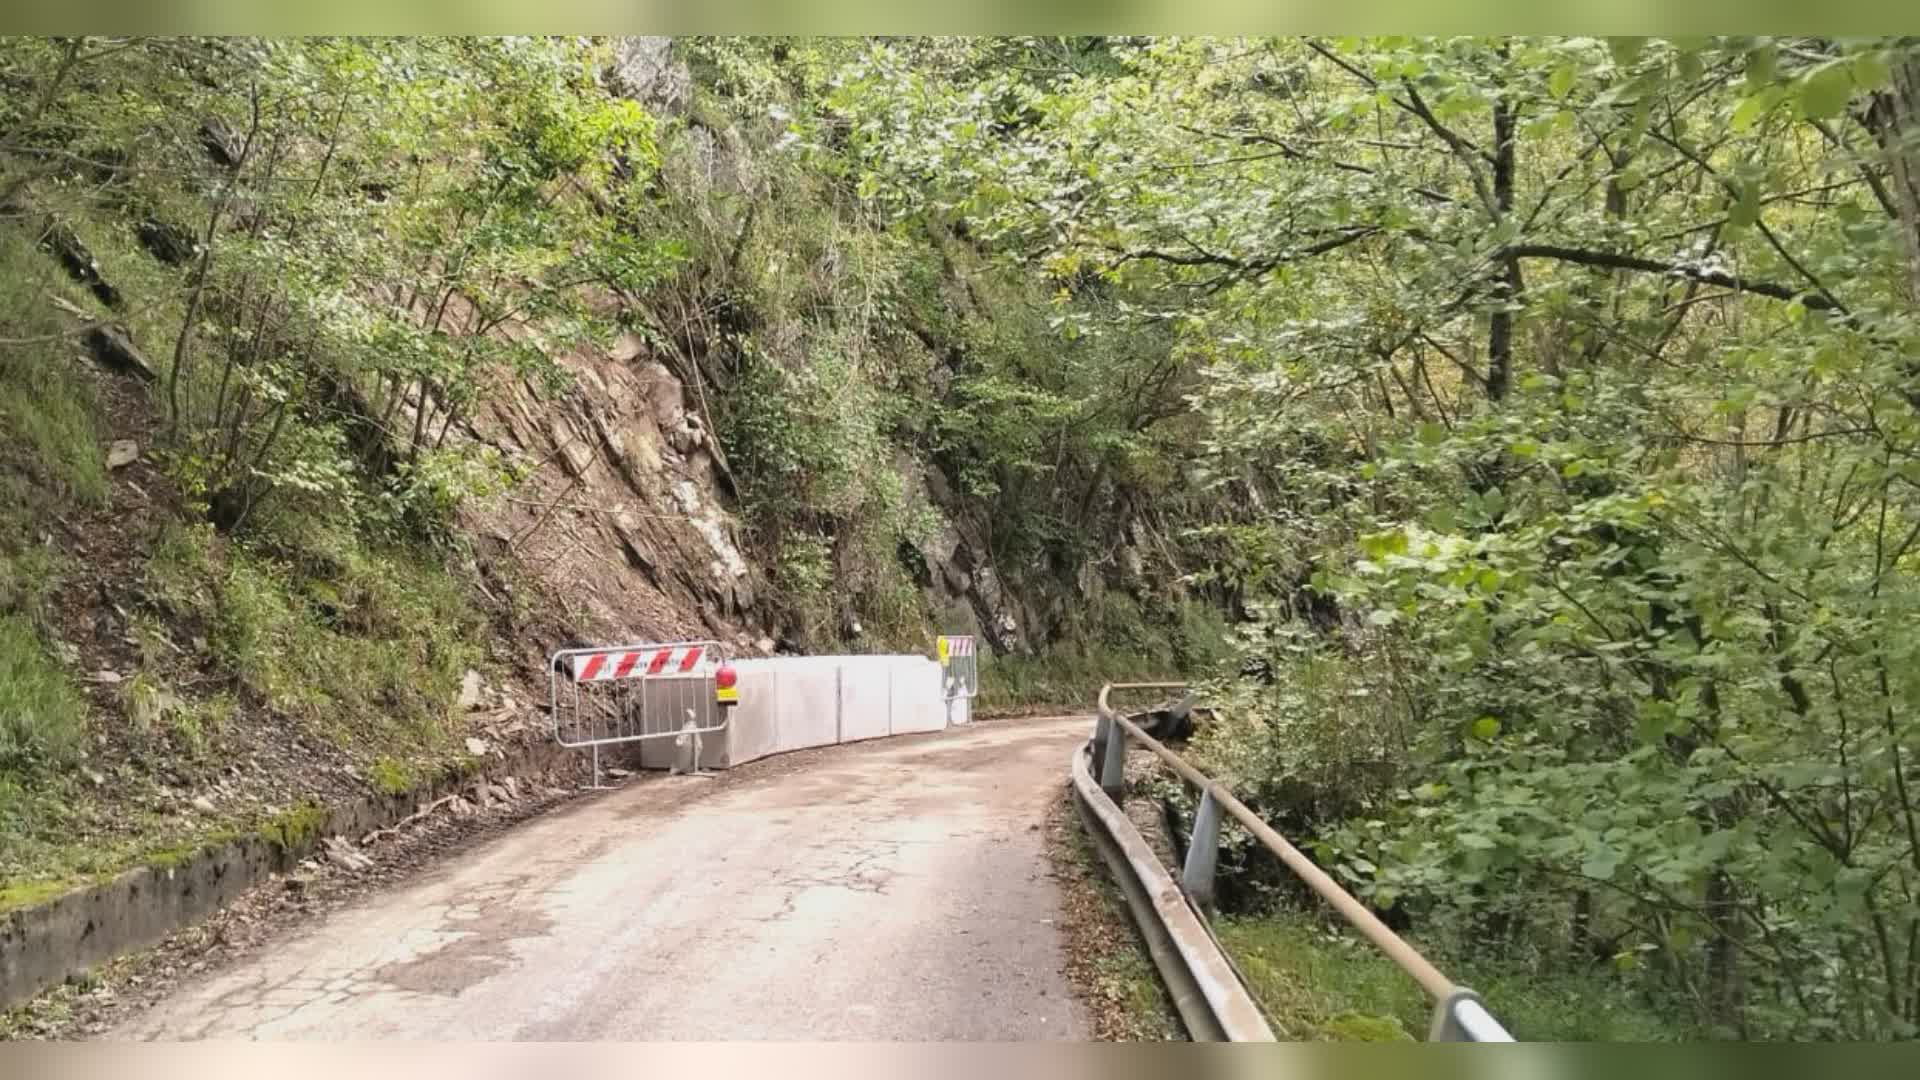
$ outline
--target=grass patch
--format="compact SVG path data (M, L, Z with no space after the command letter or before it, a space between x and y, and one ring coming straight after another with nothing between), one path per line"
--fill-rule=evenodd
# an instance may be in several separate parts
M0 887L0 912L36 905L60 895L69 887L67 883L59 880L38 880L5 884Z
M76 759L85 731L86 704L64 674L46 655L33 624L23 615L0 615L0 774L29 774L40 770L63 768Z
M1426 1000L1417 987L1387 959L1372 952L1366 943L1337 934L1307 914L1285 913L1262 917L1223 917L1215 920L1216 934L1235 961L1281 1037L1299 1040L1332 1040L1395 1041L1418 1037L1425 1033Z
M1431 1020L1431 1005L1413 981L1364 940L1329 925L1319 915L1287 908L1261 916L1225 916L1215 919L1215 932L1240 969L1282 1038L1301 1040L1378 1041L1424 1039ZM1529 1041L1665 1041L1698 1038L1700 1033L1631 998L1627 989L1602 977L1502 970L1489 963L1461 963L1427 953L1444 971L1479 992L1492 1012L1519 1039Z
M448 711L466 669L482 661L476 644L483 623L458 582L428 553L400 547L375 548L348 534L328 534L324 551L299 542L313 537L270 533L234 543L221 543L208 526L173 525L162 531L146 569L150 592L174 617L204 625L208 651L234 678L243 698L304 724L314 734L345 749L413 763L445 752L452 732ZM192 747L214 716L182 712L175 734Z
M1078 653L1069 651L1051 652L1037 657L995 656L983 649L978 661L980 686L974 709L981 714L1012 712L1042 706L1092 710L1101 686L1106 682L1175 678L1167 662L1121 652L1101 651Z
M152 799L138 798L107 806L85 782L66 774L39 776L28 782L0 771L0 884L0 912L36 905L71 890L103 882L128 869L142 865L165 866L234 834L234 822L213 820L156 805ZM145 785L144 781L116 779L116 783Z
M1180 681L1207 673L1225 661L1229 632L1220 615L1199 602L1187 601L1151 607L1110 589L1072 618L1052 647L1039 656L996 656L983 647L979 662L980 692L974 707L981 714L1016 712L1043 706L1091 710L1102 685L1109 682Z
M286 852L298 852L308 846L326 824L327 816L325 809L311 800L306 800L272 817L259 831L261 837Z
M145 865L157 869L170 869L184 865L202 853L236 839L241 835L239 831L230 827L221 827L200 835L189 841L149 851L143 857Z
M77 376L79 346L67 321L48 304L47 295L79 296L48 256L38 251L27 227L16 224L0 228L0 321L8 343L0 343L0 428L9 434L0 444L0 470L25 475L43 490L91 507L104 504L108 487L98 405L88 381Z
M66 561L49 546L35 541L27 507L34 506L43 496L21 477L0 474L0 505L8 508L0 511L0 613L18 613L40 621L45 619L48 603L57 593Z
M214 608L214 586L219 572L215 549L215 534L211 525L174 522L162 527L150 548L145 574L148 590L155 600L176 616L187 618L211 616Z

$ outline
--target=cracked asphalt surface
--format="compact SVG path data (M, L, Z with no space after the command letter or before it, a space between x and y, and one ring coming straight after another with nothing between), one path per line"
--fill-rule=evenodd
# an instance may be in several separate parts
M269 951L188 986L111 1033L108 1038L523 1040L733 1039L930 1040L1088 1039L1091 1021L1064 977L1059 897L1040 825L1063 786L1070 749L1088 735L1085 719L994 723L825 750L794 769L648 780L531 821L399 888L336 912Z

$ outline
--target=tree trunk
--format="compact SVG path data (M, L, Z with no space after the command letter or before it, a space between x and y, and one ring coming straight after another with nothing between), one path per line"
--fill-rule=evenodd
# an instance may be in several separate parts
M1882 98L1891 112L1891 175L1894 201L1901 215L1901 238L1907 242L1907 295L1914 304L1920 304L1920 44L1913 44L1900 62L1893 65L1893 81Z
M1504 398L1510 383L1513 327L1512 310L1522 288L1518 257L1509 255L1501 260L1501 273L1493 293L1499 305L1490 317L1486 393L1489 401L1498 402ZM1515 176L1515 115L1513 107L1505 97L1498 97L1493 105L1493 192L1496 226L1508 218L1513 208ZM1501 53L1504 61L1506 52L1503 46Z
M1920 305L1920 42L1912 41L1892 66L1889 88L1876 96L1869 108L1867 122L1889 159L1889 181L1908 261L1907 287L1910 300Z

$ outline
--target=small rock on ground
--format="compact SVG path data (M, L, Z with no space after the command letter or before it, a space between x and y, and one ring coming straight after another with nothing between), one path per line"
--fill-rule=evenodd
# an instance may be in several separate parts
M480 703L483 683L480 674L472 669L468 669L463 677L458 700L459 709L469 711L476 709Z

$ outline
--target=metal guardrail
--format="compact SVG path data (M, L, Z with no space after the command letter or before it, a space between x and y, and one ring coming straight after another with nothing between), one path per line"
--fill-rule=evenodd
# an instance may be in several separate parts
M1088 834L1119 885L1152 960L1161 975L1172 1004L1192 1041L1272 1042L1275 1037L1257 1003L1206 926L1202 912L1188 898L1122 808L1105 793L1093 777L1091 745L1082 744L1073 753L1071 772L1078 808Z
M1126 752L1129 740L1136 740L1202 793L1180 878L1182 888L1197 907L1211 903L1223 813L1232 817L1338 913L1350 925L1419 984L1435 1005L1428 1041L1513 1042L1513 1037L1490 1013L1473 991L1452 981L1327 874L1215 780L1208 777L1109 705L1109 694L1116 690L1186 690L1185 683L1127 683L1105 685L1099 693L1095 732L1091 746L1091 764L1102 791L1117 802L1124 795Z

